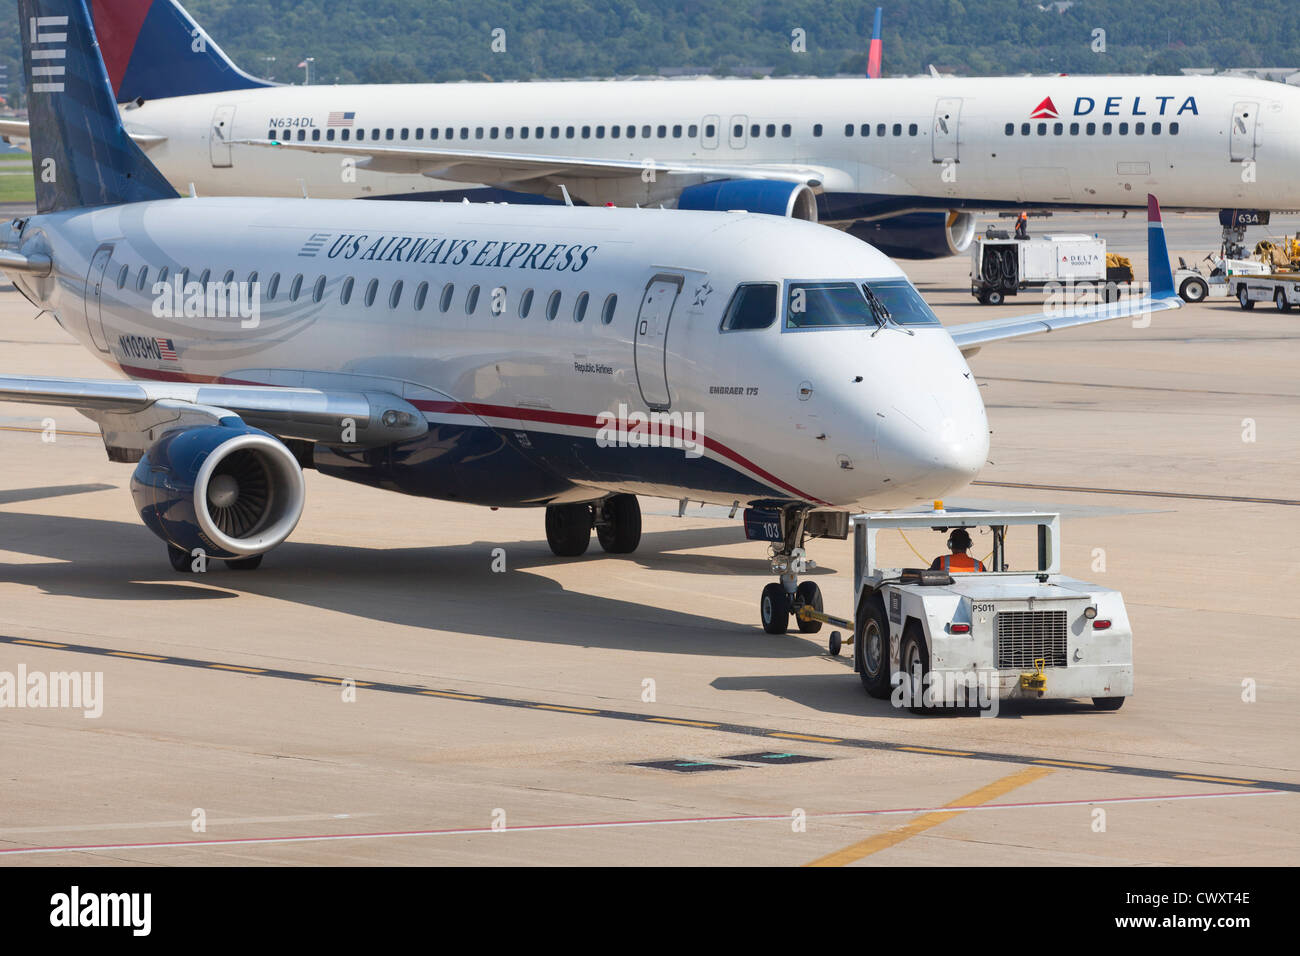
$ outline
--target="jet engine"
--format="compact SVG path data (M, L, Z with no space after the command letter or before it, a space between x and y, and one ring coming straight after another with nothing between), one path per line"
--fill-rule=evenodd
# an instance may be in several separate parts
M916 212L885 219L857 222L848 229L849 233L874 246L890 257L910 259L940 258L965 252L970 246L976 230L975 216L970 213L950 211L946 212Z
M743 210L748 212L768 214L816 222L818 218L816 195L810 187L801 183L757 179L753 180L722 180L688 187L680 193L677 208L685 210L724 211Z
M168 432L144 453L132 476L131 489L135 504L146 526L168 544L189 554L199 547L211 558L240 559L262 554L283 542L297 525L304 506L305 484L300 464L285 445L270 435L233 419L236 424L207 425Z

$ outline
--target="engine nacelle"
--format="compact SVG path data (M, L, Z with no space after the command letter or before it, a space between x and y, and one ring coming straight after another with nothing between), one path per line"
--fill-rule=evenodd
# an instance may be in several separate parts
M974 214L951 211L947 212L917 212L880 220L858 222L848 229L849 233L874 246L892 258L922 259L938 258L959 254L968 250L974 238L976 223Z
M678 208L683 210L726 211L740 210L806 220L815 223L818 219L816 195L809 186L799 183L757 179L759 180L722 180L689 187L682 191L678 200Z
M272 436L235 420L236 424L203 426L169 432L153 445L140 460L131 478L131 492L145 526L168 543L189 553L200 547L211 558L243 558L263 553L283 542L299 522L305 499L305 484L300 465L286 446Z

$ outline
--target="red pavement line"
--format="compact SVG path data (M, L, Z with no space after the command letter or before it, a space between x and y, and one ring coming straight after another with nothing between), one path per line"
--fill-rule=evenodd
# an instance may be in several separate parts
M532 832L714 823L790 821L790 813L766 815L713 816L576 823L539 824L507 827L500 830L484 827L307 835L283 837L255 837L145 843L125 843L0 849L0 855L17 855L45 853L115 851L138 849L271 844L456 835L473 835L497 832ZM1208 793L1104 798L1085 800L1048 801L954 806L818 812L805 814L810 819L845 818L883 815L905 815L934 812L973 811L1074 806L1139 802L1165 802L1206 799L1274 795L1284 793L1277 790L1240 790Z

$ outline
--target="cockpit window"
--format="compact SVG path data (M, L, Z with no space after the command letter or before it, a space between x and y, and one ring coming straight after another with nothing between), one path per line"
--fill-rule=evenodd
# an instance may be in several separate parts
M872 280L865 282L851 280L794 282L788 284L786 302L786 329L833 328L879 328L890 323L900 326L939 325L938 320L917 291L906 278Z
M906 279L897 278L893 279L872 280L865 284L888 311L892 322L905 326L940 325L939 321L913 285Z
M734 293L720 328L724 331L764 329L772 325L777 313L778 287L775 283L754 283L740 285Z
M880 324L860 284L853 281L826 281L822 282L792 282L788 284L786 308L786 329L837 327L875 327Z

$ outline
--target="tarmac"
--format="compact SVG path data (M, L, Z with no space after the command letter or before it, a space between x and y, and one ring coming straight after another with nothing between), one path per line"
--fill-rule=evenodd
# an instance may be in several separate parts
M541 510L491 510L403 497L306 473L308 506L296 533L256 571L177 576L130 503L128 466L108 462L93 425L67 409L0 407L0 671L100 673L99 717L77 708L0 708L0 865L866 865L1294 865L1300 861L1300 688L1297 684L1300 497L1294 475L1300 440L1300 316L1213 299L1173 312L988 346L971 359L993 427L990 465L951 505L1062 510L1065 572L1123 590L1135 635L1136 691L1119 712L1098 712L1087 700L1004 704L998 717L915 714L866 697L846 655L830 657L822 634L769 636L758 625L758 592L770 578L764 551L722 510L642 498L645 534L635 555L556 559L545 545ZM0 280L0 335L5 373L105 377L106 369ZM1039 293L984 307L969 294L966 257L902 264L947 325L1042 308ZM1031 222L1031 232L1099 232L1145 276L1145 219L1112 215ZM828 611L852 614L850 543L818 540L810 546ZM1168 216L1172 248L1192 262L1219 242L1211 216ZM1273 232L1300 230L1300 221L1274 219ZM937 534L918 544L939 553Z

